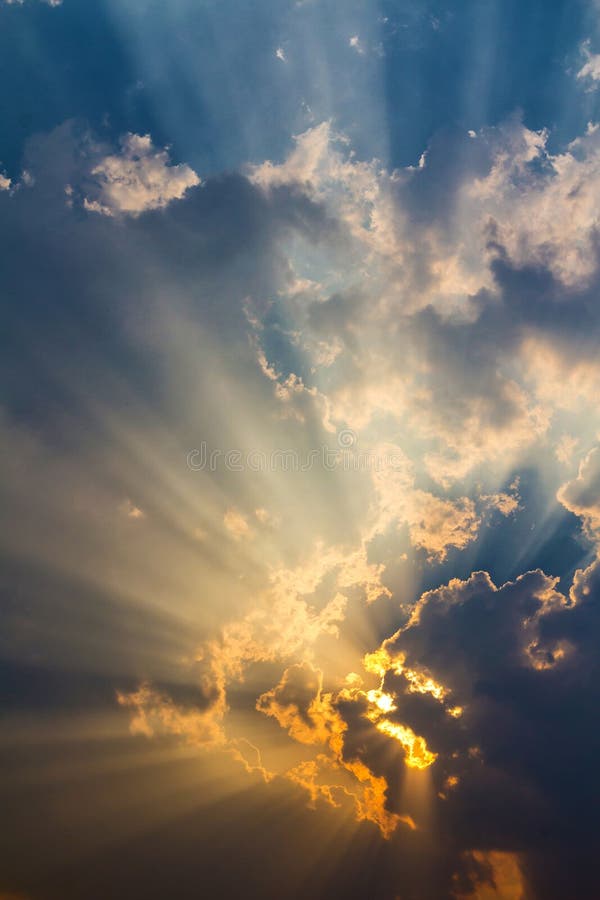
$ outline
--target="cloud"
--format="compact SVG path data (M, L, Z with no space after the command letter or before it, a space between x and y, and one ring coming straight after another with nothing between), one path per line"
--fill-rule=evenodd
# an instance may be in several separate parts
M430 559L444 559L451 548L463 549L477 537L481 520L473 501L468 498L449 500L414 487L413 481L397 471L384 469L374 475L380 515L376 530L383 530L387 524L407 525L411 543L414 548L424 550Z
M555 454L557 458L561 463L566 464L570 462L578 444L578 439L572 435L564 434L559 439L555 448Z
M129 499L128 499L120 505L120 510L122 514L131 519L138 520L145 518L145 513Z
M356 51L359 55L364 55L365 51L361 41L358 35L354 35L349 38L349 47Z
M526 886L517 855L509 852L495 851L486 852L474 851L466 856L461 874L455 877L453 897L458 900L526 900Z
M592 200L593 186L598 178L598 170L600 138L596 126L589 124L587 133L573 140L564 152L553 155L547 150L548 132L534 132L517 125L504 133L490 172L470 186L467 193L474 200L479 202L496 224L498 239L515 264L536 262L545 264L561 282L568 286L584 283L596 271L595 236L597 213ZM542 166L542 175L535 173L536 166ZM560 224L553 212L560 210Z
M294 740L308 744L321 743L325 745L333 743L339 752L344 724L336 714L331 702L331 695L323 695L322 686L322 673L307 663L292 665L284 672L281 681L271 690L262 694L257 701L257 709L266 715L275 718L282 728L285 728Z
M199 647L188 675L192 684L199 679L200 694L191 709L179 706L167 688L163 691L145 683L134 693L119 695L119 702L137 710L132 725L133 731L151 736L156 733L180 734L199 746L213 742L227 711L226 695L229 688L243 682L248 668L257 662L270 662L300 658L307 666L313 657L316 644L324 636L337 637L346 613L347 598L341 591L356 587L373 576L351 557L348 561L343 553L323 555L317 551L312 571L310 565L304 564L296 570L275 570L271 576L271 586L245 617L225 624L220 635ZM331 573L336 573L340 589L318 609L306 600ZM210 701L207 712L196 709L202 696Z
M84 197L84 206L87 210L109 216L123 214L136 216L148 210L165 208L171 201L181 199L189 189L200 184L200 178L187 164L171 165L167 150L156 150L149 135L138 135L129 133L121 139L121 153L106 156L90 170L96 185L90 196Z
M581 45L581 51L586 58L586 62L577 72L577 79L588 79L595 82L600 81L600 54L593 54L590 49L590 41L588 40Z
M247 518L239 511L235 509L228 509L225 514L223 520L226 529L237 539L251 537L251 530Z
M518 480L511 485L508 492L502 491L488 495L483 494L477 498L477 502L467 497L451 498L443 497L416 487L416 469L400 448L393 445L379 445L375 457L380 463L373 467L373 483L375 490L375 499L373 505L374 518L371 535L385 532L391 525L407 527L411 545L418 550L424 550L429 560L444 561L451 549L462 550L478 538L486 510L495 509L506 517L519 511ZM429 460L430 470L435 468Z
M553 887L539 863L556 840L561 842L566 857L577 857L588 879L591 873L590 798L597 788L598 774L595 762L599 737L589 728L588 711L593 708L600 693L600 678L594 658L592 634L596 633L600 604L597 560L576 574L568 598L557 590L557 580L537 570L496 588L487 572L474 573L465 581L454 579L445 586L423 594L407 623L365 661L368 668L382 674L381 693L386 697L387 717L420 733L438 756L432 769L441 798L438 814L443 825L467 851L478 850L484 855L503 846L519 854L533 896L560 897L565 885ZM506 860L506 874L522 887L514 861ZM453 788L444 787L450 777Z
M130 726L131 734L142 735L148 738L160 736L176 736L195 746L210 747L224 743L224 736L221 723L225 711L223 705L222 696L206 710L200 710L192 705L186 708L176 704L170 696L155 689L150 685L144 683L134 692L117 694L118 703L133 710Z
M349 755L345 743L345 735L348 725L340 711L339 702L348 703L352 694L347 689L338 695L322 691L322 673L306 664L289 667L284 673L278 685L258 698L257 709L269 716L275 718L294 740L304 744L322 744L326 750L314 759L304 761L285 773L285 777L298 784L309 792L312 804L319 798L335 807L341 806L343 797L353 798L358 821L367 820L377 825L384 837L389 838L401 822L411 828L415 827L410 817L398 815L387 808L387 783L383 777L375 775L358 755ZM331 773L348 773L353 777L350 786L331 784Z
M322 673L312 663L319 641L325 637L336 638L346 615L347 591L362 587L370 600L375 598L374 574L358 552L349 555L342 552L317 550L313 563L305 563L296 570L280 570L272 572L272 585L262 601L244 618L225 625L219 639L211 640L198 649L189 677L192 681L195 668L200 675L198 694L191 686L186 693L186 703L179 702L173 688L142 684L135 692L119 692L118 703L133 710L130 726L133 733L150 737L173 736L201 749L216 749L234 755L249 771L258 772L267 782L278 776L307 790L312 802L320 799L335 807L349 805L358 821L372 821L386 838L402 823L415 827L409 815L387 809L387 780L372 770L358 751L346 751L343 735L348 726L340 705L358 710L357 716L372 715L372 726L366 717L363 722L375 733L386 734L387 720L381 719L378 704L352 682L339 693L323 690ZM279 684L257 697L256 710L277 721L295 742L317 748L317 755L287 770L267 771L261 763L250 765L237 739L227 732L228 697L244 682L250 666L260 663L300 659L285 670ZM392 739L399 742L410 759L421 760L426 751L410 728L394 728ZM333 574L338 590L318 611L304 597L310 597L322 583L329 582Z
M557 498L569 511L582 518L587 531L592 535L597 536L600 525L600 447L594 447L581 461L576 478L562 485L557 494Z
M127 592L137 603L184 610L185 651L161 644L130 669L150 674L137 688L122 687L118 696L135 733L226 753L262 781L299 785L310 800L377 827L389 841L423 823L406 798L415 775L429 785L448 875L459 872L466 894L520 874L542 897L568 896L555 847L568 868L578 852L591 872L590 824L596 780L597 737L590 726L597 704L598 564L578 572L567 597L554 576L535 570L499 586L485 570L423 593L408 621L405 612L453 552L487 553L479 539L494 510L501 543L521 513L514 468L535 464L547 477L545 499L555 500L555 447L566 465L574 447L561 439L573 433L584 456L598 425L592 402L597 381L597 282L592 195L598 151L593 129L563 153L549 153L546 136L514 121L470 140L465 165L461 143L432 144L421 164L396 172L358 158L328 123L297 137L288 158L206 181L199 191L188 190L188 176L145 138L134 155L112 153L83 128L71 125L32 142L25 161L36 183L4 200L11 243L3 254L2 283L15 299L3 368L17 391L2 432L6 458L1 481L7 512L7 545L23 556ZM356 468L277 473L186 470L186 452L207 434L218 449L230 446L317 448L352 427L356 435L345 455ZM559 493L561 503L595 523L596 451ZM294 754L276 766L258 738L277 723ZM44 352L23 356L19 336L35 320ZM42 423L39 432L15 425L36 400ZM54 409L69 410L59 421L85 421L85 429L55 433ZM109 158L128 171L124 196L110 166L90 177ZM81 197L107 207L109 215L81 215ZM408 548L417 550L418 564L404 582L403 575ZM126 523L135 510L147 513L141 529ZM59 247L68 277L58 277L54 264ZM252 722L253 733L237 726L242 711ZM100 355L96 340L99 327L107 342ZM116 573L105 571L108 549ZM386 453L395 463L377 468ZM76 338L64 322L77 321Z
M57 7L62 4L62 0L40 0L45 4L51 7ZM23 5L25 2L25 0L3 0L1 1L7 5Z
M19 179L16 183L10 178L0 172L0 191L8 192L12 195L17 191L24 187L32 187L34 180L29 171L23 170Z
M269 189L291 182L311 182L315 179L319 165L323 163L329 146L331 131L330 123L325 122L295 137L295 148L283 164L275 165L269 161L248 167L251 180L265 189Z
M314 377L302 376L307 392L327 381L322 405L329 424L355 429L366 444L384 416L397 423L406 439L400 448L417 467L446 489L482 467L496 472L497 481L536 446L540 447L557 423L556 414L572 407L584 389L591 397L600 375L593 349L585 337L598 326L593 299L597 277L595 184L599 159L598 130L592 125L561 152L550 152L547 132L527 129L517 117L480 132L476 142L464 134L431 144L420 165L389 172L377 160L359 161L328 121L297 136L290 154L280 163L265 162L249 169L249 176L267 195L286 185L320 203L336 226L321 251L332 260L327 286L319 279L306 279L295 258L289 258L295 277L308 286L299 294L281 295L293 336L302 334L302 353L308 356ZM326 262L310 251L312 274ZM283 384L293 375L277 366ZM263 351L267 369L272 363L268 351ZM289 340L297 353L298 337Z
M292 409L285 426L313 441L336 435L324 423L359 422L357 450L393 452L399 465L363 473L361 503L352 541L317 540L307 543L308 530L288 559L266 567L268 584L261 583L244 553L260 540L263 509L294 527L283 503L256 490L243 499L217 491L216 522L232 509L234 529L252 525L255 540L237 544L236 573L252 579L248 607L230 618L197 647L199 669L189 668L190 684L201 688L182 700L170 684L152 681L120 696L138 733L171 736L232 755L262 778L298 784L313 802L348 810L392 839L402 821L419 823L401 795L406 771L424 772L432 780L444 835L451 835L458 870L478 852L487 867L498 851L525 855L527 878L540 882L535 853L547 850L540 822L557 841L576 807L558 787L558 759L546 751L552 745L575 771L577 755L588 760L582 712L594 702L594 677L586 682L581 666L594 665L587 633L594 633L594 571L578 574L569 601L558 591L556 579L535 571L498 588L485 572L424 594L409 622L365 659L365 682L330 683L320 667L320 649L326 641L344 640L350 607L391 595L383 561L397 548L395 526L406 528L410 544L432 563L475 543L491 509L510 519L520 506L514 481L489 477L486 468L544 439L570 397L544 394L534 373L554 371L559 384L583 327L591 331L593 283L573 285L535 257L532 264L483 234L486 267L475 293L465 295L465 308L448 314L437 303L434 287L424 306L396 298L388 283L397 238L402 259L413 259L415 239L401 229L411 200L405 186L428 173L429 159L418 173L382 174L379 165L354 162L343 140L333 143L329 126L298 140L289 160L251 171L251 177L211 181L164 210L126 220L127 235L134 245L157 235L169 267L184 257L188 265L181 284L197 283L195 257L215 230L215 217L226 202L248 226L241 232L217 217L218 240L204 259L208 267L223 241L230 252L246 240L273 265L268 279L247 283L255 268L237 270L237 256L223 256L238 282L208 281L207 294L228 298L225 308L210 309L209 326L230 320L238 381L254 383L263 421ZM285 667L279 682L252 695L265 719L279 724L303 757L291 765L262 764L233 731L229 707L253 690L249 673L259 664ZM331 285L322 274L303 280L301 290L284 291L304 275L296 257L289 265L288 236L312 253L330 250L336 267L359 260L350 283ZM86 218L100 252L112 239L114 220L100 216ZM338 347L325 377L312 355L312 340ZM537 160L543 143L520 136L514 154ZM500 194L504 183L496 146L478 183L497 173ZM443 484L477 467L485 486L465 481L453 490ZM564 327L564 303L582 319ZM439 234L430 240L431 262L444 242ZM245 299L248 295L278 297L273 305ZM585 507L579 494L568 492L570 504ZM152 508L139 493L131 491L141 509ZM171 245L171 227L177 232L176 251ZM275 318L284 305L290 319ZM469 225L479 235L479 215ZM570 785L581 803L581 785ZM303 352L317 371L314 381ZM593 358L583 357L593 376ZM532 729L532 707L540 712Z
M519 482L518 478L510 485L509 492L500 492L487 496L482 496L481 500L490 508L496 510L502 515L506 517L516 514L520 509L520 497L518 492Z

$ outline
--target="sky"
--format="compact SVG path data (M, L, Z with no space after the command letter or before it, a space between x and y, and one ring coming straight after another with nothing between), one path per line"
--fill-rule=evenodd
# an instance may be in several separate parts
M0 900L238 900L596 900L600 767L600 354L600 5L597 0L114 0L0 0L0 802Z

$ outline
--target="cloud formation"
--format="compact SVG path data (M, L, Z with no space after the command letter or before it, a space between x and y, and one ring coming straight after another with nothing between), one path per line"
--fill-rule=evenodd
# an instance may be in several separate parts
M119 154L109 154L95 164L90 173L96 184L95 190L84 198L84 209L109 216L121 214L137 216L147 210L164 208L168 203L182 198L187 190L200 184L199 176L186 164L171 165L167 150L156 150L149 135L126 134L121 140L121 150Z
M588 40L582 44L581 50L586 59L586 61L577 73L577 79L588 79L593 82L600 81L600 54L595 54L590 51L590 41Z
M328 120L299 134L287 156L200 181L190 164L176 164L146 136L127 134L117 154L85 125L72 123L31 141L24 163L33 174L29 190L3 190L3 284L16 302L6 325L14 345L2 363L3 377L15 387L0 424L6 456L0 481L9 524L3 546L35 566L58 569L78 584L122 594L145 610L162 609L175 637L152 636L152 651L124 663L134 630L128 621L112 683L133 735L233 759L265 789L297 791L324 815L363 824L401 855L434 826L441 837L430 896L569 896L568 871L577 866L584 896L594 897L594 807L598 738L591 724L597 704L598 560L577 569L561 559L547 572L517 560L542 546L529 505L560 515L559 504L582 520L587 540L597 541L599 513L597 313L597 219L598 129L593 125L561 150L550 149L549 135L513 118L498 127L432 141L416 165L395 169L359 157ZM297 472L185 467L190 447L209 438L218 451L332 452L337 462ZM494 575L504 540L520 575ZM11 625L27 647L27 629L14 613ZM540 502L525 475L538 473ZM58 249L67 275L56 274Z
M585 525L593 539L598 540L598 530L600 526L600 448L594 446L580 463L577 476L572 480L561 486L557 494L557 498L569 511L582 518Z
M547 435L559 396L540 395L547 372L537 369L549 355L570 362L569 335L560 335L559 324L566 316L566 295L590 315L587 297L596 270L594 182L598 159L597 132L593 125L562 153L549 153L547 132L532 132L516 119L445 149L467 159L446 186L452 200L445 209L434 190L442 170L450 164L435 144L418 167L388 173L376 162L356 162L327 122L297 137L295 148L283 163L254 166L249 177L266 192L289 183L324 205L339 226L337 247L344 236L352 248L351 262L333 288L313 279L286 302L317 372L327 381L327 414L330 420L346 423L361 433L380 416L391 415L423 446L426 471L445 486L481 465L497 465L504 456L518 457ZM433 204L427 217L421 210ZM543 304L542 295L554 298Z
M557 580L538 571L526 573L515 581L496 588L488 574L480 572L423 594L407 623L365 662L382 673L382 690L392 699L397 710L389 715L420 731L438 757L433 769L441 798L440 817L465 849L486 853L503 846L519 853L533 896L560 897L566 888L562 873L554 886L549 873L538 862L554 843L570 835L562 852L584 858L591 850L589 827L589 790L596 791L595 756L597 737L589 727L588 711L596 704L600 684L589 636L595 630L598 611L598 561L576 573L568 598L557 591ZM549 865L554 874L563 867Z

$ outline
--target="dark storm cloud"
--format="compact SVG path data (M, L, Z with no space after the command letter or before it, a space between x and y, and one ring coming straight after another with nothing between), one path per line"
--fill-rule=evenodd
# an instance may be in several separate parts
M600 620L599 566L596 562L576 575L569 599L555 591L555 581L537 570L497 589L486 573L475 573L466 581L456 581L422 596L409 624L382 645L393 659L401 656L405 668L426 673L448 690L448 702L461 706L462 715L453 718L431 694L415 692L407 678L390 667L382 688L396 698L398 709L389 716L414 728L440 756L433 769L437 789L445 795L438 808L440 834L459 851L500 849L520 854L534 897L563 898L573 869L577 869L578 897L595 897L595 807L600 791L600 776L597 763L600 746L596 712L600 698L600 673L595 646ZM370 761L375 771L385 771L384 765L372 763L378 751ZM447 777L458 777L458 783L448 788ZM551 866L553 886L544 865Z

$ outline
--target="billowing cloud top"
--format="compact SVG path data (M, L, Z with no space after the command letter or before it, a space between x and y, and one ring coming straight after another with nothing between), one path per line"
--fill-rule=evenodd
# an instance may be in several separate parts
M170 166L167 151L156 151L149 135L128 134L121 139L121 153L102 157L91 170L91 176L97 180L95 199L84 198L84 206L87 210L108 215L122 214L138 215L146 210L164 207L173 200L180 199L188 189L200 183L198 176L190 167L184 164Z

